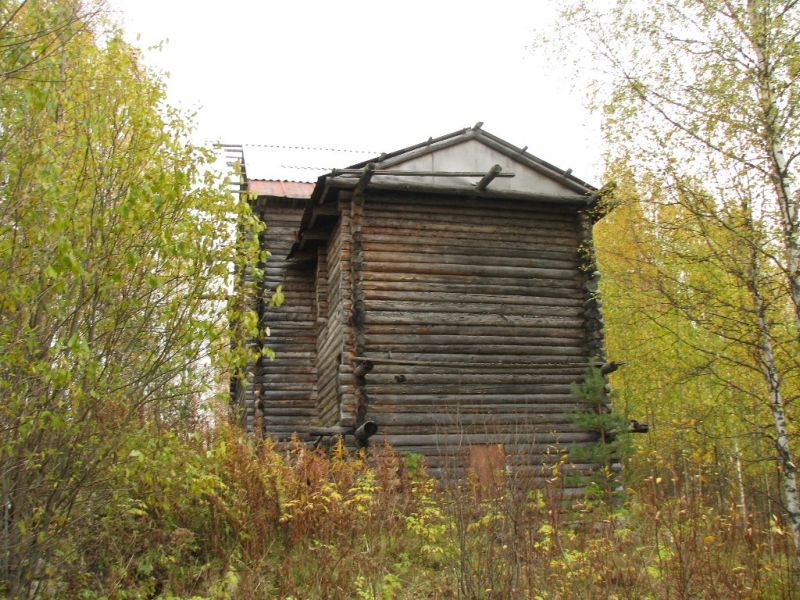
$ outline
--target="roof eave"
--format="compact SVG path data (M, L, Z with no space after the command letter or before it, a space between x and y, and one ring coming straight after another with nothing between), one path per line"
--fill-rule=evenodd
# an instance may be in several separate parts
M585 208L591 205L593 198L588 194L584 196L525 193L492 189L480 190L454 186L443 186L439 184L427 184L415 182L388 182L374 181L369 183L366 190L373 191L419 192L442 195L451 195L466 196L476 198L489 198L523 200L546 203L568 207ZM328 189L336 189L347 190L355 188L358 180L347 180L336 178L330 178L327 183Z

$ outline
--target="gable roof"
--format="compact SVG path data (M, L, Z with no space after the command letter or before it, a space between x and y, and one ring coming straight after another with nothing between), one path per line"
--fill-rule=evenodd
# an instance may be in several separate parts
M482 122L473 126L405 148L357 163L345 169L336 169L319 178L312 194L310 206L325 203L334 189L350 189L368 186L371 190L405 191L487 197L501 197L581 207L590 206L596 199L598 189L571 174L571 169L563 170L527 152L527 147L519 148L500 138L482 130ZM488 187L479 185L480 179L491 171L496 171L489 179ZM301 230L306 226L307 220L303 219Z
M474 126L462 129L436 138L430 138L423 142L352 165L349 169L361 169L373 162L378 170L392 170L402 165L404 169L436 171L435 163L430 164L433 168L423 169L427 161L423 161L424 157L445 158L447 149L474 141L473 147L479 145L494 151L490 156L502 156L507 157L506 166L518 165L529 169L571 191L584 195L597 191L595 187L572 175L571 169L563 170L527 152L527 147L520 148L482 129L482 123L478 123ZM457 164L457 159L453 162L445 160L444 163ZM462 156L470 153L461 148ZM498 189L497 184L492 184L493 189ZM451 168L447 170L456 171L460 169ZM488 164L486 170L494 165ZM474 183L474 176L469 183ZM508 186L520 188L524 186Z
M335 222L336 214L316 208L336 197L336 190L344 189L431 193L490 198L504 198L549 203L577 209L590 207L596 201L598 189L573 175L569 169L565 171L481 129L482 122L473 127L467 128L368 160L362 161L344 169L335 169L318 179L302 217L297 235L297 242L289 253L292 257L307 244L304 234L309 228L329 227Z
M395 174L379 174L371 178L371 187L397 187L401 189L448 188L460 194L473 189L483 173L498 163L504 172L485 192L514 192L518 194L568 198L593 194L597 188L572 175L571 169L563 170L527 152L527 147L520 148L482 129L482 123L404 148L377 156L366 151L310 146L291 146L246 144L248 189L258 195L283 196L283 184L303 182L307 185L291 185L287 197L299 198L311 196L316 184L324 181L336 187L346 187L361 175L361 171L371 164L379 171L394 171ZM415 177L395 172L408 170L426 173ZM472 175L455 178L452 173L461 171ZM449 172L449 176L441 176L441 172ZM362 159L352 165L352 159Z

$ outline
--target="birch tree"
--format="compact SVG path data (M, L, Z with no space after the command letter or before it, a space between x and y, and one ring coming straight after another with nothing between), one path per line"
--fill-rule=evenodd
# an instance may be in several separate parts
M577 2L563 12L564 30L580 49L574 55L593 58L589 82L594 106L603 111L608 165L625 164L642 190L658 188L659 194L644 194L663 204L681 207L694 226L688 230L701 241L712 233L727 244L708 243L709 252L736 282L738 293L715 291L713 307L736 308L745 327L738 339L736 313L728 311L716 323L716 334L729 333L751 352L763 383L762 405L770 410L774 457L782 472L784 512L797 549L800 553L800 499L797 488L796 435L785 391L795 377L778 355L782 353L796 357L800 335L800 228L796 182L800 137L798 82L800 71L800 17L797 1L743 0L688 0L653 3L619 0L599 10L597 3ZM789 341L781 332L786 318L793 324ZM649 210L652 222L659 227L659 211Z

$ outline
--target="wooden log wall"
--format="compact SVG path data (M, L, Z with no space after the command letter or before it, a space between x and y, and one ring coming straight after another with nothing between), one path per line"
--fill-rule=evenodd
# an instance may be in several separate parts
M369 404L368 418L378 422L380 434L399 450L424 453L434 473L462 474L468 466L470 447L502 444L510 462L535 478L542 478L566 446L594 441L596 434L582 430L570 421L569 413L578 407L569 387L582 376L591 355L597 352L597 338L587 336L587 276L581 268L580 243L585 235L575 209L511 201L369 193L361 223L361 285L364 298L364 353L376 366L365 378Z
M233 406L238 410L239 420L245 431L251 434L255 432L261 418L257 415L256 380L256 374L259 368L259 362L246 364L240 375L231 378L230 389ZM255 271L251 266L247 266L242 272L237 272L236 282L239 287L238 292L236 310L247 311L254 311L259 315L261 310L260 295L261 286L255 275ZM259 337L247 339L245 343L248 348L255 352L259 351L262 341Z
M317 309L326 310L323 304L318 301L314 284L316 264L312 261L305 262L289 261L286 258L294 242L305 205L305 200L269 198L260 198L258 206L261 217L267 224L262 241L263 246L271 252L265 267L262 285L262 331L269 327L270 337L263 337L263 343L277 354L274 360L265 359L260 362L255 377L256 404L260 409L263 434L284 440L296 432L303 438L305 428L316 424L316 401ZM282 285L285 301L281 307L269 307L269 301L278 285Z
M317 289L325 288L326 306L318 323L317 352L317 373L318 417L320 426L330 426L339 424L341 417L342 383L343 371L346 378L349 365L343 363L344 348L347 325L347 316L350 309L351 299L349 279L350 235L350 216L346 211L337 222L326 246L321 247L319 255Z

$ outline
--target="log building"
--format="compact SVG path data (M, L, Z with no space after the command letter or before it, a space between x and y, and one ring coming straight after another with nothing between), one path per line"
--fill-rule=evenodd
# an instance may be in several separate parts
M257 342L274 350L275 360L262 359L231 387L247 428L283 440L295 434L308 441L340 431L350 443L356 429L363 438L377 430L372 440L388 440L397 450L423 453L433 474L448 469L457 475L472 463L499 460L537 478L565 447L594 441L597 434L577 427L569 415L580 406L570 390L592 359L604 360L602 329L592 248L592 210L598 191L576 177L481 129L479 125L329 172L313 183L271 180L248 180L256 211L267 224L261 242L270 253L255 301L267 336ZM282 306L268 309L270 297L279 284L286 298Z

